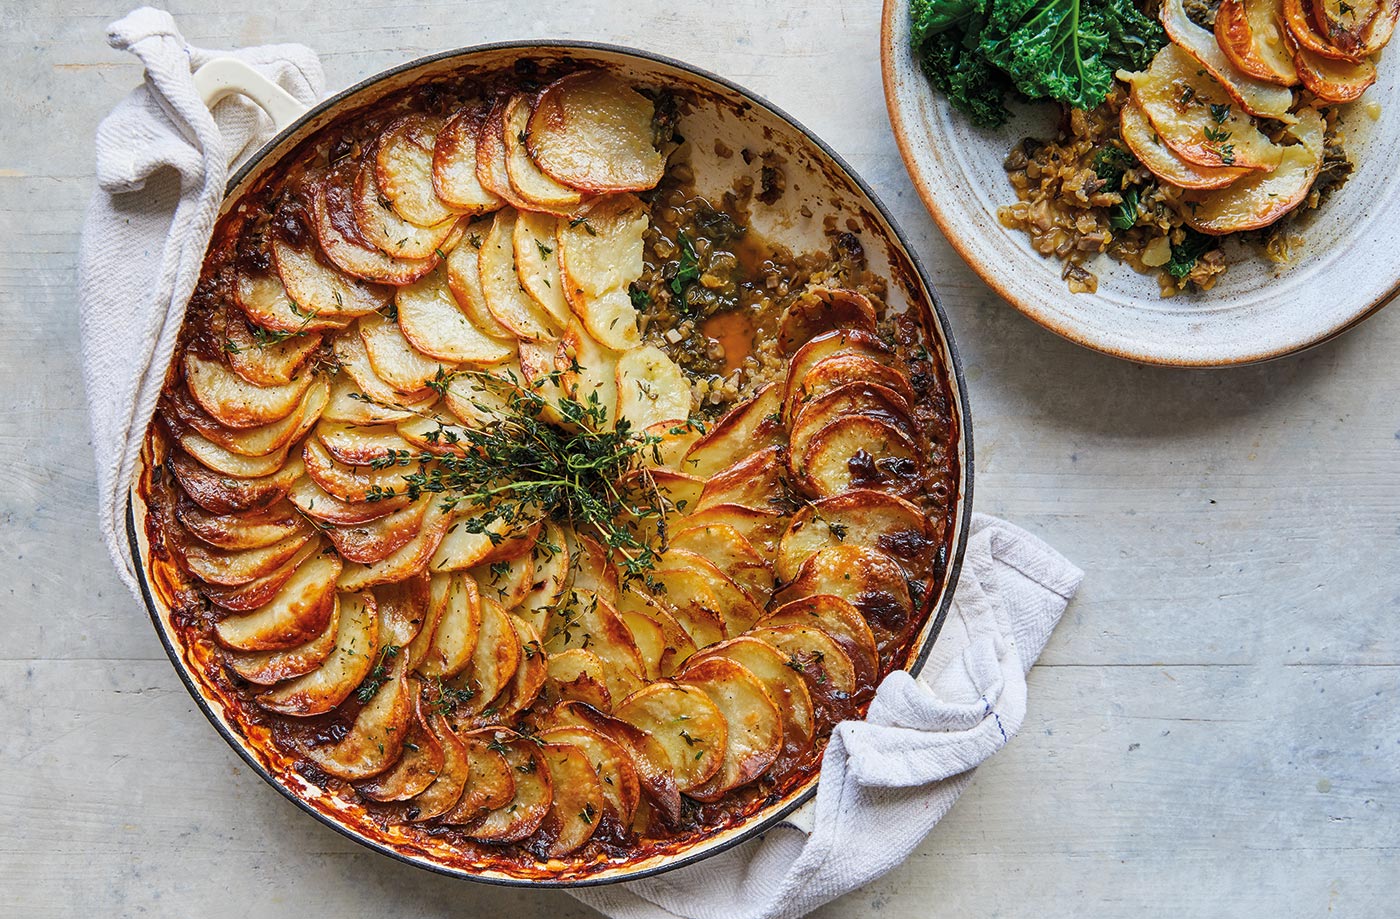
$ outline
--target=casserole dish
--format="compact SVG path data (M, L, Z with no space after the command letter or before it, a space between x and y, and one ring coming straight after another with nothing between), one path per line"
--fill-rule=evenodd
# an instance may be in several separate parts
M683 122L699 192L718 196L750 163L735 151L761 151L781 160L787 190L768 207L750 215L752 229L800 251L821 248L830 232L826 215L843 217L847 235L857 234L871 271L889 280L885 299L892 312L909 313L928 335L930 365L936 368L952 428L946 441L952 475L935 588L919 598L915 619L897 665L916 672L936 637L956 584L970 511L972 459L965 390L955 350L932 287L881 205L835 154L776 109L727 82L674 61L619 48L575 43L509 43L465 49L427 58L381 74L299 115L294 102L234 62L214 62L196 78L210 104L235 91L256 101L279 123L281 131L231 179L221 218L241 209L264 180L321 130L404 92L465 76L517 73L524 67L597 68L640 86L665 86L690 100ZM305 811L345 835L380 852L430 870L495 883L534 886L587 885L627 880L688 864L759 834L812 796L817 780L816 769L744 812L664 845L600 856L585 864L546 859L533 863L495 859L475 848L467 857L441 836L379 819L354 799L330 793L275 747L271 729L242 717L207 646L187 640L189 625L175 608L181 574L161 547L149 490L162 468L148 450L132 492L129 518L132 549L154 624L174 664L202 710L229 743L266 780Z

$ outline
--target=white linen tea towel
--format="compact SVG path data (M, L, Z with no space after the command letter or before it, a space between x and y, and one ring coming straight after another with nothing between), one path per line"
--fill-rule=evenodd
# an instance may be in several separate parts
M573 896L616 919L793 919L885 873L906 858L957 799L977 766L1014 736L1026 712L1026 676L1082 578L1082 572L1038 538L1002 520L979 514L973 517L960 582L945 624L920 678L895 672L881 684L865 721L841 723L826 750L817 798L760 838L691 866L641 881L572 891ZM146 84L124 99L98 129L98 190L87 215L80 258L84 368L98 469L101 528L117 567L134 593L139 589L122 538L126 496L143 435L150 421L184 311L193 290L231 165L271 135L268 118L239 99L225 100L211 116L195 91L191 73L216 53L188 47L167 13L143 7L109 27L109 43L137 54L146 67ZM232 51L308 104L320 96L323 78L315 52L297 44Z

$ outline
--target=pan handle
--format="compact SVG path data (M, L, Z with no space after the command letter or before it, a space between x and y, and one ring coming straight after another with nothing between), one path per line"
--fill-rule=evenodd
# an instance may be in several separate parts
M309 109L284 89L243 61L228 57L213 59L198 69L193 76L194 86L206 105L212 110L217 103L229 95L244 95L265 111L272 120L277 131L283 130L302 116Z

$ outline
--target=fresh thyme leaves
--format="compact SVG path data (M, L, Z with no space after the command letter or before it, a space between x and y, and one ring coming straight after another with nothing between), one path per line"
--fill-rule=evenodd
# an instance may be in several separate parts
M398 645L385 645L380 651L368 677L362 682L356 692L356 698L362 704L368 704L387 679L388 667L388 659L396 657L400 650Z
M586 216L581 216L570 220L569 227L572 228L582 225L585 230L591 236L596 236L597 232L589 223Z
M579 818L586 824L592 824L597 812L591 803L586 803L582 810L578 814Z
M445 716L451 715L461 706L469 702L476 696L476 692L469 688L459 688L448 685L440 675L432 678L425 688L424 699L429 709Z
M675 274L670 283L671 291L678 297L683 296L685 289L700 276L699 259L693 242L683 230L677 232L677 244L680 250L680 257L676 264Z
M542 260L547 260L549 256L553 253L553 248L547 245L542 241L536 239L536 244Z
M1222 142L1228 140L1232 132L1215 129L1208 126L1203 129L1207 140L1216 143Z
M1211 115L1214 121L1218 124L1223 124L1229 116L1231 106L1227 104L1212 103L1210 106Z

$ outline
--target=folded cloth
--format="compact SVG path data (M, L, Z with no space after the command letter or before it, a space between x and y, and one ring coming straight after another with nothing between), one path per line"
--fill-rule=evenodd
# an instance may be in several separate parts
M1035 536L995 518L974 514L961 577L947 620L919 679L895 672L881 684L865 721L839 724L826 751L816 800L760 838L694 866L630 884L577 890L576 898L618 919L785 919L802 915L890 870L908 855L955 802L977 766L1017 732L1026 711L1026 675L1078 585L1083 573ZM187 46L168 14L145 7L110 27L110 44L134 52L146 66L146 84L122 101L98 129L98 190L87 215L80 258L84 367L98 471L101 528L120 573L135 593L139 587L122 539L126 492L219 208L230 166L271 136L272 124L260 111L235 98L220 103L211 115L193 88L192 71L217 54ZM295 44L229 51L271 77L301 101L312 103L322 92L323 76L315 52Z
M100 530L122 578L135 594L140 589L124 541L126 500L145 431L154 412L188 300L195 286L232 165L272 135L272 121L258 109L240 98L224 99L211 113L195 90L192 73L215 56L239 57L308 105L321 96L325 82L317 54L302 45L275 45L229 52L204 50L188 46L167 12L141 7L108 28L109 45L135 54L145 66L145 84L126 97L99 126L96 143L98 189L86 215L80 252L79 291L85 381L97 467Z
M952 806L971 779L974 768L1006 743L1021 725L1026 711L1026 677L1084 574L1040 539L997 518L975 513L953 604L920 678L898 671L882 681L864 722L844 722L837 727L825 752L816 799L760 838L691 866L639 881L570 891L578 900L616 919L794 919L886 873L905 859Z

